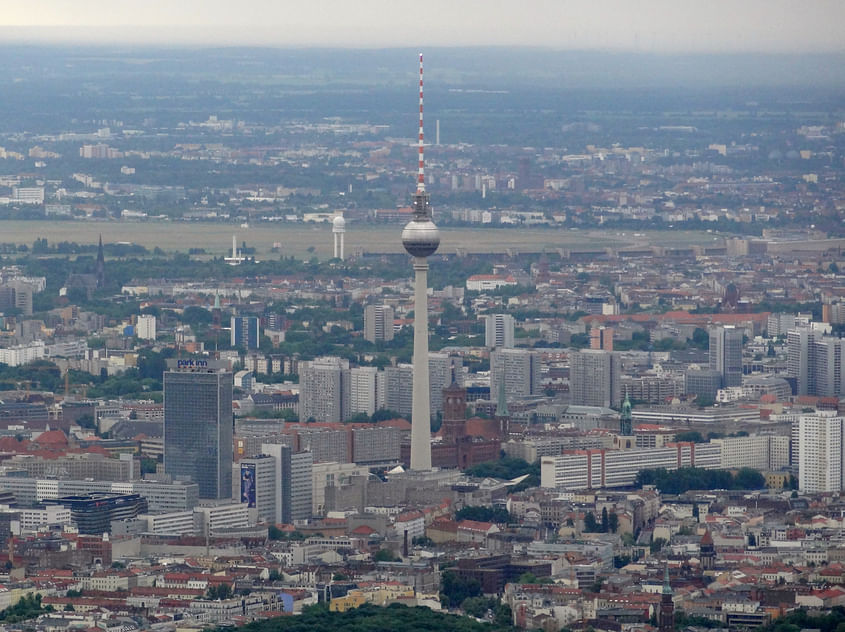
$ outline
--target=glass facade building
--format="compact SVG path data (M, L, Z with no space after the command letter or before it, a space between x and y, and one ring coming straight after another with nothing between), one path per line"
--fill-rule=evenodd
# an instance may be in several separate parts
M164 372L164 456L165 472L177 480L190 480L198 484L200 498L207 499L231 498L232 488L233 436L232 394L233 386L233 376L231 372L218 370L208 366L212 362L208 362L201 368L182 368Z

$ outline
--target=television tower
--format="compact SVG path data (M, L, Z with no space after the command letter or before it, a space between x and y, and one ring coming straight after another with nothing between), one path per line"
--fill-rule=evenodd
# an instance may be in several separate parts
M413 216L402 232L402 243L407 252L414 257L413 269L415 273L414 328L411 451L410 470L426 471L431 469L429 368L427 289L428 257L436 251L440 242L439 232L432 220L428 194L425 190L423 118L423 54L419 55L419 123L418 150L419 156L417 186L412 202Z

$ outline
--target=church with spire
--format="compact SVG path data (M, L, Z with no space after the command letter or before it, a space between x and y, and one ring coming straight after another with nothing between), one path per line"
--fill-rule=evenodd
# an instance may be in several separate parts
M105 285L105 268L104 253L102 235L100 235L99 239L96 263L95 268L95 272L97 289L102 289Z
M497 405L493 419L497 422L499 435L502 441L507 441L510 434L510 422L511 418L507 407L506 392L503 375L498 390Z
M93 271L82 273L70 273L65 282L65 289L69 292L83 292L87 299L91 299L95 291L105 287L106 276L103 241L100 234L98 245L96 260Z
M658 626L659 632L674 632L674 610L673 593L670 582L669 575L668 562L665 567L663 586L661 592L661 598L658 616Z
M621 408L620 421L620 434L623 436L633 436L632 411L632 405L628 396L627 389L624 401Z

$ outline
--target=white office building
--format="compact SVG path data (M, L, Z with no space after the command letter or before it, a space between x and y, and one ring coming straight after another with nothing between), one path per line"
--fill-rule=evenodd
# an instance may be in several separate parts
M197 507L193 510L198 519L198 531L204 535L213 536L226 529L247 527L250 523L248 505L227 501L221 501Z
M749 468L764 471L770 470L775 471L789 467L789 461L790 437L773 435L752 435L743 437L729 437L711 440L711 443L721 445L721 469Z
M514 317L508 314L490 314L485 316L485 346L489 348L514 348Z
M490 378L491 400L497 401L499 389L503 384L508 402L509 401L541 394L541 375L540 358L537 352L521 349L503 349L491 350L490 357Z
M175 536L195 534L197 531L197 517L193 510L158 514L143 514L137 517L146 522L146 532L151 534L165 536Z
M375 411L385 407L385 375L383 371L379 371L376 367L356 367L349 370L350 380L350 416L362 413L372 415Z
M299 366L300 382L300 418L304 421L312 419L318 422L344 422L350 415L350 376L349 361L338 357L329 356L301 362Z
M156 340L156 317L153 315L144 314L139 316L137 320L137 338L144 340Z
M798 467L799 489L806 493L837 492L843 488L842 472L842 447L843 417L838 416L832 411L819 411L815 413L801 415L798 421Z
M698 444L682 442L661 448L624 450L585 449L559 456L541 458L541 487L559 490L573 490L624 487L633 485L640 470L660 468L671 470L687 467L695 467L707 469L719 469L721 462L721 447L717 444Z
M392 307L384 305L366 305L364 312L364 338L369 341L374 343L384 341L391 341L394 337L394 312Z

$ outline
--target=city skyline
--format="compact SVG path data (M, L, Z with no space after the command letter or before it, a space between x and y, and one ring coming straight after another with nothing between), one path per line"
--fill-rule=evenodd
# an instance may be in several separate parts
M616 50L662 52L827 52L844 50L837 28L845 18L845 5L831 0L802 4L780 1L749 0L740 4L726 0L680 4L666 0L577 2L533 0L518 5L506 2L485 3L475 0L456 5L438 0L427 3L424 12L408 2L365 0L352 6L335 0L309 5L254 0L239 4L236 13L224 2L148 3L141 22L133 9L97 0L71 4L55 0L40 3L37 16L29 5L17 0L6 5L0 24L0 33L6 42L54 42L240 46L320 46L347 47L491 45L502 46L537 46L568 50ZM416 33L425 33L424 41L408 36L407 17L413 10Z

